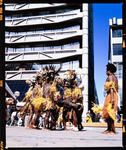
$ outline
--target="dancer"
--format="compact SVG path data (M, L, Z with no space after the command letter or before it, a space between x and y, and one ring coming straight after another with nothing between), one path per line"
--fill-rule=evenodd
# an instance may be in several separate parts
M102 133L116 133L115 128L114 122L116 119L117 108L118 102L118 82L117 78L114 73L116 72L116 68L114 64L110 63L109 63L105 66L107 67L106 70L107 77L104 87L106 91L106 95L103 107L103 110L102 117L106 120L107 124L107 130L106 130Z

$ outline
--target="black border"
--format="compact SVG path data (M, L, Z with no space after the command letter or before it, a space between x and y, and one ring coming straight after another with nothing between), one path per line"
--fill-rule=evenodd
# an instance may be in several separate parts
M57 2L57 3L61 2L66 3L64 2L70 3L74 2L77 3L81 2L86 3L122 3L123 1L123 89L126 89L126 0L76 0L78 1L74 0L36 0L3 0L5 1L1 0L2 3L40 3L48 2L52 3ZM1 21L0 22L0 82L2 79L3 83L3 85L4 86L0 87L0 143L1 141L3 142L3 146L6 146L6 134L5 117L5 107L6 109L5 100L5 76L4 72L5 70L4 66L5 62L5 58L2 56L5 56L4 45L5 33L4 35L4 7L2 4L3 12L3 20ZM75 148L78 149L85 149L89 150L94 149L98 149L96 150L103 149L120 150L125 148L126 146L126 132L124 132L123 135L123 147L93 147ZM123 125L125 128L126 130L126 91L123 90ZM54 148L56 147L48 148L44 147L42 148L34 148L37 149L67 149L75 149L73 148ZM33 148L11 148L11 147L7 149L35 149ZM0 150L5 149L5 147L0 147Z
M4 0L5 3L120 3L126 0Z
M0 148L1 150L4 149L4 148L6 144L6 132L5 123L6 125L5 118L6 116L5 109L6 111L5 106L5 81L4 83L5 79L5 67L4 69L5 64L4 66L5 59L4 42L5 37L4 28L4 10L3 1L1 0L0 2L0 6L2 10L1 14L0 15L1 17L2 15L2 19L0 21Z
M125 132L123 134L123 145L126 149L126 91L124 89L126 89L126 0L123 1L123 128L125 128Z

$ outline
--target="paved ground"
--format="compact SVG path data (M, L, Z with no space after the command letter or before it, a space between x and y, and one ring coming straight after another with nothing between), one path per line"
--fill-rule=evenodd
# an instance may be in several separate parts
M117 134L113 135L104 134L101 132L105 130L105 128L103 127L84 127L84 131L74 131L70 130L52 131L44 129L40 130L33 129L29 129L24 127L17 127L11 126L13 127L7 127L6 130L6 147L122 147L122 130L121 128L117 128Z

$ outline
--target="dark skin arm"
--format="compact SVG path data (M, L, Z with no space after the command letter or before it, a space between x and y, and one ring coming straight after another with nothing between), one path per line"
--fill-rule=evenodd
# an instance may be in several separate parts
M114 89L112 87L110 90L110 98L112 106L113 109L114 107ZM109 81L113 81L113 80L112 76L109 76L108 79Z
M114 92L112 88L110 90L110 97L112 105L112 108L114 108Z

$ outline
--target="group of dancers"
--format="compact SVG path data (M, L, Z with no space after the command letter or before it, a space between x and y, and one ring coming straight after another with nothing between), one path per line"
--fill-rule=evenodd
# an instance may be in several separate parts
M69 70L65 73L65 77L61 78L59 74L61 68L60 68L56 70L55 66L51 65L45 67L39 72L37 74L34 79L35 80L27 80L26 83L29 84L29 88L25 95L24 100L23 98L24 106L20 109L19 113L20 117L25 120L25 117L28 116L27 125L28 128L39 128L39 118L44 115L44 128L50 129L55 131L58 124L61 128L66 129L66 126L67 122L71 122L71 123L74 127L75 128L80 131L83 130L82 118L83 108L83 97L82 90L83 92L82 79L77 77L77 72L74 70ZM114 122L115 122L118 105L118 80L114 73L116 72L116 67L113 63L108 63L106 66L106 72L107 78L105 82L104 87L106 94L104 102L103 107L100 114L103 119L107 122L107 129L102 133L116 133ZM94 111L95 115L97 112Z

